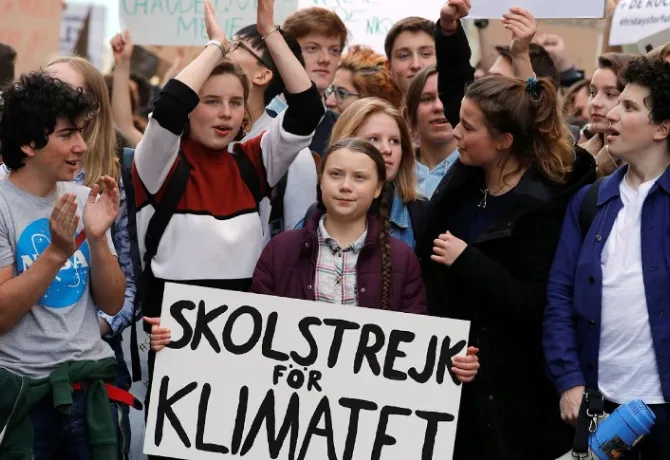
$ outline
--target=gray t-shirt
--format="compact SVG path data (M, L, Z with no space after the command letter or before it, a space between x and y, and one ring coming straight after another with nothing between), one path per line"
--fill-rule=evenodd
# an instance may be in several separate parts
M0 333L0 366L20 375L36 378L48 376L61 363L72 360L97 360L114 356L111 348L102 340L95 306L90 290L90 250L88 242L84 242L64 266L35 306L5 334ZM59 183L56 194L43 198L34 196L18 188L9 180L1 180L0 185L0 267L13 265L15 277L27 269L47 247L50 242L49 218L58 199L63 193L76 193L80 219L77 234L83 230L82 216L90 188L66 182ZM111 252L116 255L109 231L107 238Z

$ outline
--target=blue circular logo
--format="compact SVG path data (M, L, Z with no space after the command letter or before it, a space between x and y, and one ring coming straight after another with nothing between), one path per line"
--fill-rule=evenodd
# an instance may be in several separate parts
M90 251L87 240L85 241L66 262L52 282L43 296L39 299L38 303L43 306L53 308L64 308L75 304L82 296L87 286L90 262ZM43 218L33 222L26 227L19 238L17 244L17 270L19 274L28 269L50 244L51 239L48 219Z

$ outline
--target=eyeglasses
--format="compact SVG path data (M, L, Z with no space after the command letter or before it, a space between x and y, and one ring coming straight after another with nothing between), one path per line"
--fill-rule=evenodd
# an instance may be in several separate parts
M228 51L228 53L233 52L239 48L243 49L253 56L261 65L268 68L273 67L269 64L250 47L241 40L233 40L230 44Z
M359 94L352 93L341 87L335 87L331 84L326 90L324 94L327 99L330 95L334 94L338 102L341 103L348 97L360 97Z

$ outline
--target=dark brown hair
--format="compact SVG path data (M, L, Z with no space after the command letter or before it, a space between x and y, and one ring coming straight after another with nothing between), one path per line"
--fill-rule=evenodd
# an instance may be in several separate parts
M393 192L391 188L386 182L386 169L383 156L373 144L366 140L358 138L343 138L330 145L321 159L319 167L319 177L323 175L329 156L334 152L345 149L364 154L374 161L379 182L384 184L379 198L375 199L372 204L371 210L376 212L378 221L381 229L379 236L382 259L382 278L381 309L388 309L390 300L391 277L392 273L391 266L390 231L389 211ZM319 209L327 211L324 205L320 187L317 187L317 204Z
M636 55L624 53L606 53L598 57L598 69L609 69L616 75L616 83L618 91L623 91L626 83L622 75L623 71L636 56Z
M435 28L435 24L433 21L419 17L407 17L395 23L387 34L384 43L384 48L386 56L389 61L392 61L392 53L395 42L400 34L404 32L411 32L415 33L419 32L423 32L433 37Z
M548 78L555 84L557 89L561 87L561 81L560 72L553 59L543 46L532 42L529 47L529 54L532 68L538 78ZM497 46L496 49L500 55L510 60L513 60L509 46Z
M486 125L492 135L508 133L513 137L511 152L520 161L520 167L529 167L536 166L545 177L556 183L564 183L573 166L575 158L570 133L564 121L558 105L556 88L550 80L545 78L537 80L534 90L527 82L521 79L497 76L490 76L474 82L467 88L465 97L477 104L483 114ZM506 162L508 158L503 158L502 163Z
M283 29L298 40L312 33L314 33L328 37L339 38L341 47L346 45L348 34L345 24L337 14L327 9L318 7L312 7L308 8L302 8L293 13L286 18L283 25Z
M228 60L224 60L215 67L210 74L209 78L220 75L232 75L238 78L243 87L244 103L244 111L245 113L242 125L234 141L239 141L245 137L250 123L251 117L248 105L248 101L250 92L250 85L248 77L242 68ZM187 121L182 137L188 138L190 134L190 128L189 121Z
M417 116L417 112L421 99L422 94L427 81L429 78L438 73L436 66L432 65L423 69L414 76L405 97L405 108L404 106L403 114L411 130L415 130L418 123Z
M370 97L378 97L388 101L396 108L400 108L402 104L402 94L393 81L389 73L385 67L385 58L368 46L358 45L354 45L348 48L347 54L340 61L338 69L346 70L352 73L352 83L361 98Z

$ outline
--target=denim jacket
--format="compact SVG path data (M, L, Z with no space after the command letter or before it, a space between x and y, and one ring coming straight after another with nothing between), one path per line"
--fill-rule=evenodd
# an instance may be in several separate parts
M568 206L548 285L548 306L545 313L543 345L549 374L559 392L581 385L597 389L602 307L602 277L601 255L616 219L623 206L618 187L628 169L624 165L601 183L598 195L598 211L583 242L579 221L579 212L589 186L577 192ZM670 402L670 290L667 285L670 274L670 168L668 168L651 189L643 205L641 220L641 254L644 285L653 344L664 398Z
M415 237L412 225L412 222L409 210L395 189L393 199L389 215L389 219L391 224L391 236L392 236L408 244L413 250L415 247Z

